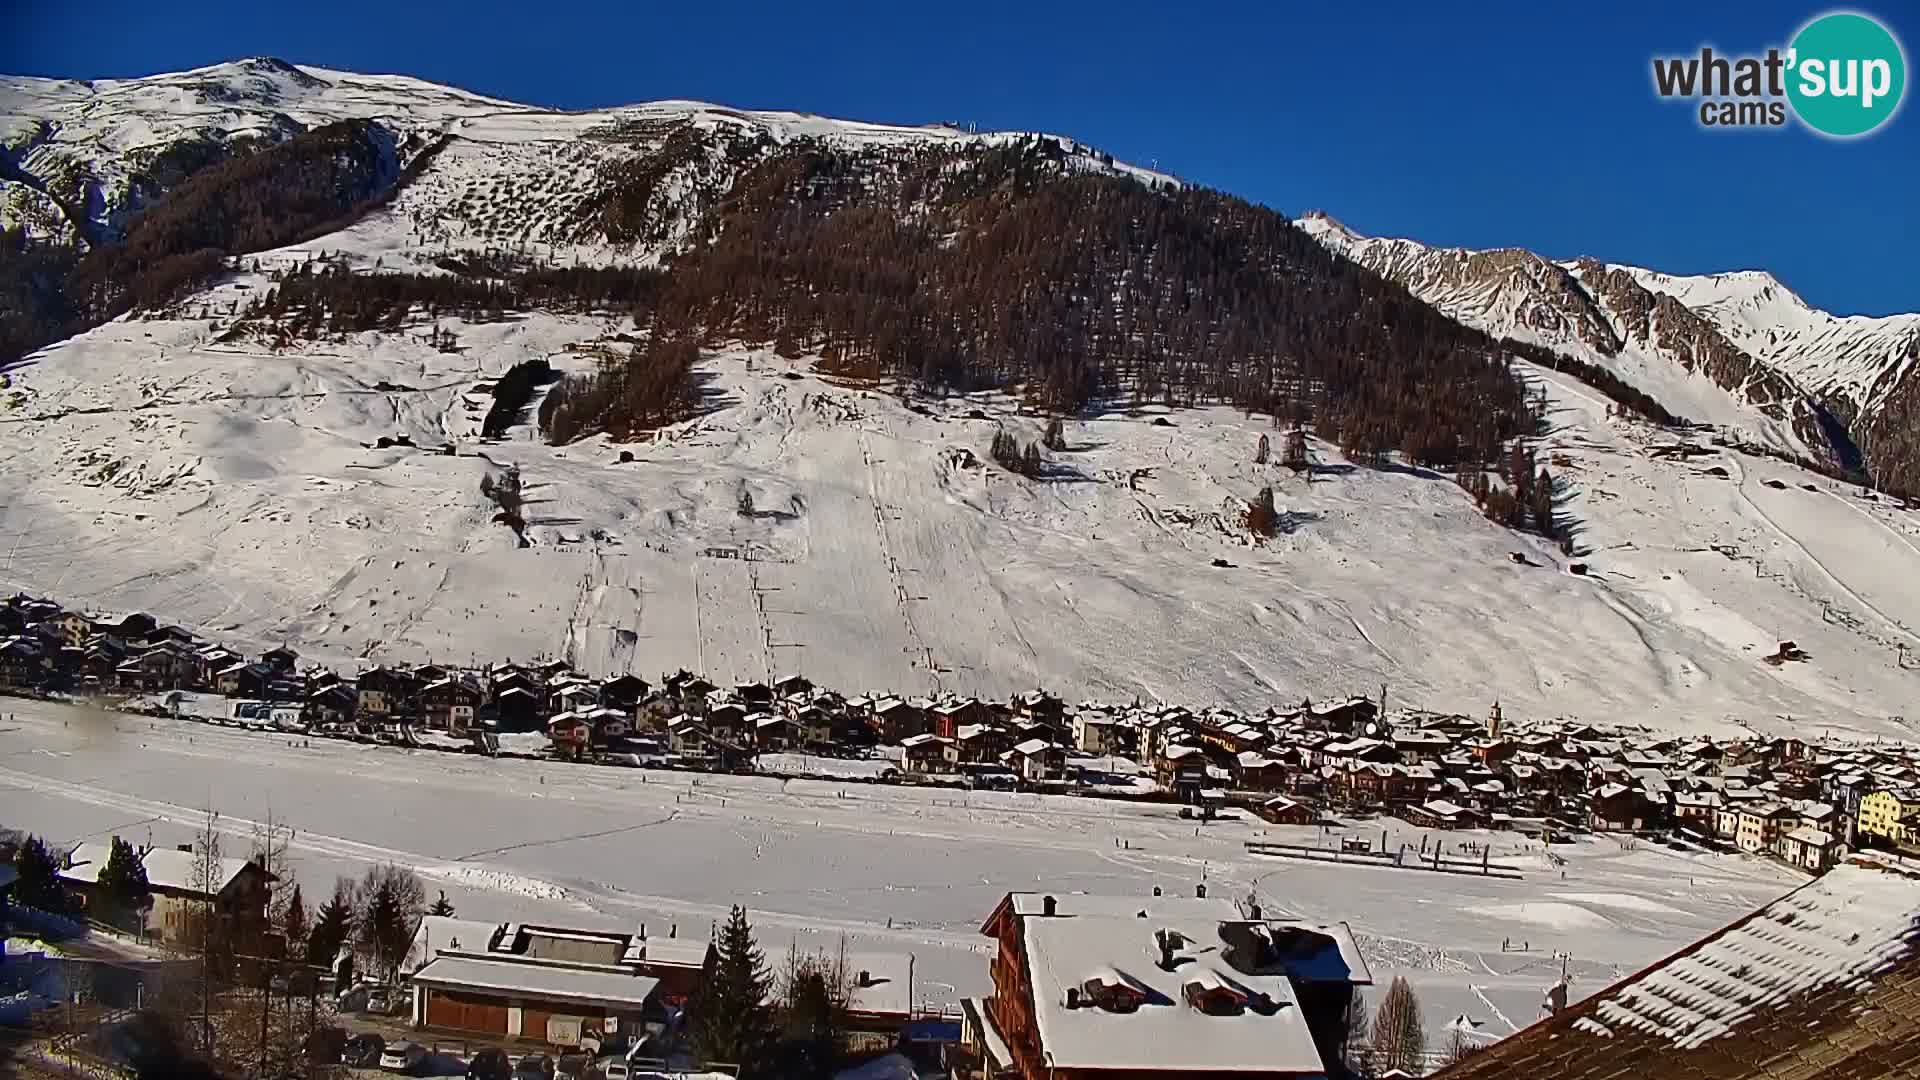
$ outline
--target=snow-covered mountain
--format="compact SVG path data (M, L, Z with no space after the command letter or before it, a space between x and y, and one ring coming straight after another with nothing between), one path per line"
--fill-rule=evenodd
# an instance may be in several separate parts
M1911 510L1776 459L1700 446L1707 460L1670 453L1680 435L1631 418L1567 373L1521 365L1552 426L1537 448L1559 484L1579 555L1489 522L1447 474L1312 442L1320 468L1304 476L1255 458L1273 417L1226 406L1168 410L1158 398L1096 403L1068 420L1049 476L1029 481L992 462L994 433L1042 427L1015 393L926 394L831 371L823 349L704 342L697 412L615 446L602 434L554 447L523 420L497 441L482 436L492 386L526 360L587 374L633 352L641 329L626 311L399 309L396 320L278 336L236 315L307 267L368 278L402 269L460 279L461 253L501 253L550 267L647 265L707 241L743 176L790 145L844 148L858 186L931 147L1005 146L1034 137L882 125L673 102L564 114L427 84L253 60L175 75L106 82L0 80L1 224L106 249L189 176L328 123L363 124L405 179L342 227L231 261L186 301L81 329L4 373L0 423L0 583L100 609L140 608L237 642L291 642L319 660L567 656L588 670L695 668L724 679L797 668L838 688L1003 693L1042 684L1060 692L1250 706L1388 687L1396 701L1480 713L1487 705L1679 728L1907 733L1916 677L1902 651L1920 648L1920 522ZM1361 238L1316 217L1302 226L1466 324L1579 352L1680 412L1786 454L1828 454L1814 406L1841 379L1757 350L1739 321L1766 313L1687 299L1628 269ZM1175 184L1063 137L1047 136L1051 168ZM1313 301L1330 268L1364 278L1286 227L1268 230L1314 258L1272 285ZM527 482L523 548L479 487L509 466ZM1277 535L1255 542L1240 517L1263 487L1273 491ZM1813 660L1763 663L1788 638ZM1165 319L1123 327L1139 337L1170 334ZM1012 236L1007 251L1031 258L1031 237Z
M1920 315L1841 317L1813 308L1764 270L1682 277L1585 258L1557 262L1522 249L1475 250L1433 247L1409 239L1365 237L1317 210L1302 217L1298 224L1332 249L1401 284L1456 319L1498 336L1533 342L1613 371L1679 415L1733 430L1756 444L1846 468L1864 462L1884 485L1905 491L1920 484Z
M597 214L624 169L657 154L676 130L707 131L777 145L801 138L874 151L946 143L1003 144L1028 133L970 133L950 125L894 126L787 112L743 111L699 102L666 101L568 113L517 104L397 75L366 75L254 58L183 72L130 79L86 81L0 76L0 158L14 174L0 201L0 228L23 226L36 235L72 238L76 231L59 204L83 210L87 225L109 236L189 171L257 142L281 142L301 131L348 119L374 122L402 139L456 135L453 152L416 208L444 236L497 241L578 244L606 238ZM713 158L672 161L662 195L690 197L711 188L728 162ZM1056 137L1078 168L1130 174L1156 184L1176 181ZM631 238L614 231L612 258L647 254L672 237Z

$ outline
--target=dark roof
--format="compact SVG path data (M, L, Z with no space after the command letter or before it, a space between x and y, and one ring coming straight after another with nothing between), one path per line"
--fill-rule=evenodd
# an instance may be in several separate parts
M1920 1077L1920 876L1879 864L1859 862L1843 865L1688 948L1436 1075L1447 1080L1587 1080L1683 1077L1693 1080L1915 1080Z

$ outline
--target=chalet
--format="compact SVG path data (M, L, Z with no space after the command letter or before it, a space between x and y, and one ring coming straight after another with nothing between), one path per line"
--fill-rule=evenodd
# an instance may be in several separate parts
M1346 1048L1346 1015L1356 987L1371 985L1371 976L1347 927L1261 920L1256 908L1243 915L1233 904L1200 898L1008 895L981 929L996 941L991 997L964 1003L966 1038L982 1057L988 1076L1016 1076L1026 1080L1089 1080L1163 1076L1278 1078L1322 1077L1337 1072Z
M736 683L733 689L733 696L750 710L770 710L775 702L775 691L769 684L754 681Z
M780 677L773 682L772 689L779 697L784 698L809 694L814 688L814 684L801 674L788 674Z
M1340 701L1309 705L1306 709L1306 718L1309 723L1324 730L1350 733L1375 721L1378 715L1378 707L1370 698L1355 696Z
M687 672L683 669L668 677L663 684L668 696L677 702L683 710L691 710L697 714L705 709L709 695L718 688L713 683L701 677Z
M1608 783L1593 793L1591 800L1590 826L1597 830L1636 832L1649 828L1651 812L1643 793L1622 783Z
M1362 806L1384 806L1404 803L1423 793L1404 766L1377 762L1358 761L1348 763L1336 769L1333 778L1333 790L1336 796L1349 803Z
M300 655L292 649L283 646L266 652L261 655L260 662L274 672L282 674L291 673L296 670Z
M1017 773L1021 779L1029 783L1034 783L1058 778L1064 768L1064 751L1056 744L1036 739L1031 739L1017 744L1007 752L1005 763Z
M1249 749L1237 755L1235 761L1235 773L1240 787L1251 790L1271 792L1286 790L1292 770L1281 760Z
M152 647L116 667L116 683L122 690L150 692L173 689L186 689L192 685L199 670L197 660L190 651L178 644L169 643Z
M682 713L667 721L668 745L673 754L684 757L698 757L710 753L711 749L704 724L700 718Z
M1275 796L1260 804L1255 811L1261 818L1274 824L1285 825L1312 825L1319 818L1313 807L1285 796Z
M416 697L419 722L424 727L459 734L472 730L476 725L476 712L485 699L479 686L462 677L448 676L420 687Z
M210 901L216 914L231 932L242 935L258 934L267 930L266 911L270 883L276 879L251 860L231 857L204 859L188 844L174 849L154 848L140 854L153 901L143 916L143 931L169 941L185 941L194 930L193 916ZM97 895L99 876L112 853L112 843L83 842L70 851L58 876L91 910L100 910L103 900Z
M493 716L496 729L501 732L523 732L537 730L542 726L544 713L539 694L527 685L509 684L503 688L496 682L493 702Z
M334 683L307 694L303 716L308 724L316 727L331 728L343 726L351 722L355 711L356 696L352 688L342 683Z
M1485 822L1480 812L1443 800L1435 799L1407 809L1402 815L1407 822L1421 828L1446 829L1464 829L1477 828Z
M265 698L269 681L275 672L264 663L247 663L241 662L232 664L214 673L211 684L216 693L231 697Z
M935 703L929 711L929 731L949 740L957 738L959 730L964 726L985 724L992 719L991 710L974 698L950 699Z
M356 680L356 719L363 723L377 726L411 723L414 707L413 696L417 685L410 673L388 667L376 667L360 674Z
M1017 696L1013 703L1015 715L1023 719L1040 721L1049 724L1058 724L1063 718L1065 705L1061 699L1042 690L1037 690Z
M957 731L955 738L960 761L964 763L980 764L998 761L1001 755L1010 750L1015 741L1010 731L997 726L982 724L962 725Z
M628 735L631 729L630 714L625 710L600 706L582 710L578 715L592 727L592 741L595 746L604 746L614 740L622 739Z
M752 733L754 747L762 751L791 749L797 742L793 722L783 715L763 712L747 716L747 722Z
M600 694L598 688L586 680L569 677L549 683L547 694L547 705L551 712L582 711L600 705Z
M0 640L0 684L16 687L39 687L46 682L53 669L53 659L38 643L23 637L15 636Z
M577 759L586 755L593 744L595 735L593 723L579 712L568 711L554 715L547 722L547 735L553 751L556 755L571 759Z
M605 707L631 711L648 695L649 685L645 680L631 674L624 674L609 680L600 687L598 704Z
M97 616L93 621L93 632L106 637L126 648L145 642L158 626L154 618L143 613L129 613Z
M926 733L926 715L906 701L896 697L886 697L873 703L870 724L879 740L884 743L898 743L909 736Z
M835 742L834 718L822 709L809 706L792 713L791 720L793 737L800 745L810 749L828 748Z
M705 716L705 728L708 735L713 739L736 746L744 745L750 740L752 728L747 719L747 711L738 703L729 701L710 705Z
M951 740L928 733L911 736L901 742L903 770L910 773L931 774L942 774L954 772L959 762L958 746Z

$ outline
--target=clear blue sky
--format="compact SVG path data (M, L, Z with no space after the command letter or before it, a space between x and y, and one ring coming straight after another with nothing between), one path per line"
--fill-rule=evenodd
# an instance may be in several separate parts
M1180 4L1003 2L838 6L828 3L432 3L421 0L297 2L15 0L0 71L94 79L176 70L254 54L359 71L401 72L511 99L574 109L670 96L894 122L971 121L983 127L1055 131L1291 213L1322 207L1360 231L1477 247L1519 244L1559 258L1584 254L1684 273L1762 266L1818 305L1841 312L1920 311L1920 109L1910 100L1890 125L1863 141L1829 142L1799 131L1713 132L1698 129L1687 106L1654 100L1648 60L1709 45L1732 52L1781 44L1822 6L1770 2L1420 5L1393 2ZM1912 60L1920 57L1920 18L1908 0L1878 0L1863 9L1892 25Z

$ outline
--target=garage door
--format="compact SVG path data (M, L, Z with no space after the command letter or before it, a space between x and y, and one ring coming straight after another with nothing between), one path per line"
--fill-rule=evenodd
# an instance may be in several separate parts
M478 1032L494 1035L504 1035L507 1031L507 1007L498 1001L475 996L435 990L430 992L427 1007L427 1024L431 1027Z

